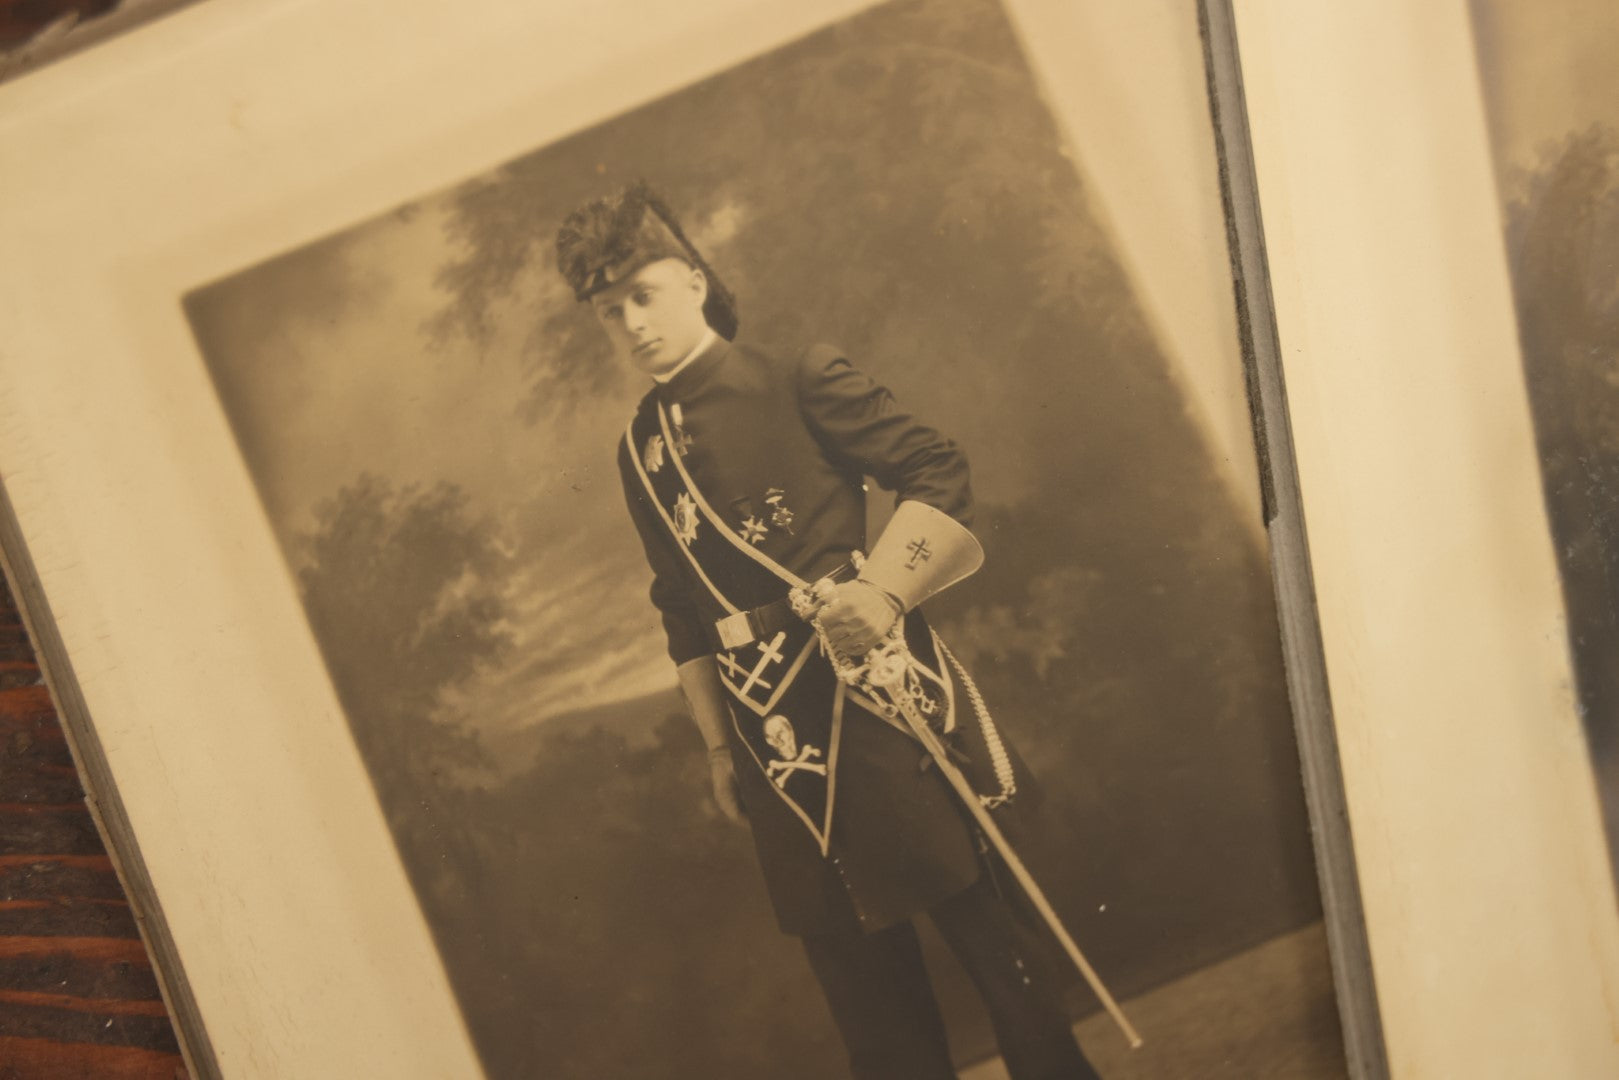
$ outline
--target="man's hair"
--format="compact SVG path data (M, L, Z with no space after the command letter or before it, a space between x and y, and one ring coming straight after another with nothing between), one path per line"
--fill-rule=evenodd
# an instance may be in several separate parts
M643 180L638 180L612 196L597 198L576 209L565 219L556 236L556 267L581 302L646 265L665 258L679 258L704 274L708 287L703 313L709 325L726 340L734 339L738 325L735 299L688 239L674 214Z

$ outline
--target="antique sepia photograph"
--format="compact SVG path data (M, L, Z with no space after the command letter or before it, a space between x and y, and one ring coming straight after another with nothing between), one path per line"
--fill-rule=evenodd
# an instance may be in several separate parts
M484 1071L489 1077L820 1078L1335 1078L1347 1073L1273 593L1198 15L1189 4L1118 14L1117 68L1092 72L1088 124L1065 123L1013 12L996 0L890 0L479 173L190 289L183 311L307 618Z
M1558 0L1526 7L1499 0L1472 0L1471 10L1501 205L1503 231L1513 287L1520 344L1542 472L1545 502L1561 575L1580 712L1596 776L1615 873L1619 875L1619 406L1619 83L1613 59L1619 47L1619 11L1598 0Z

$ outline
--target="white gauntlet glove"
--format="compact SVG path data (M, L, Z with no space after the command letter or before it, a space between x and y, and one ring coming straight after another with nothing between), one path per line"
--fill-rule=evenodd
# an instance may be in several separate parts
M983 549L970 531L948 515L922 502L908 500L902 501L860 569L859 579L894 597L904 611L910 611L935 594L973 574L984 563Z

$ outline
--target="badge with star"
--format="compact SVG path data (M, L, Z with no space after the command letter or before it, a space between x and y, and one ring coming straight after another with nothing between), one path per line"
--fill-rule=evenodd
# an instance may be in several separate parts
M646 471L654 473L659 471L663 465L665 453L665 442L662 434L653 434L644 446L643 461Z
M678 496L673 509L673 519L677 536L689 546L697 537L698 517L696 505L690 494L682 491Z
M768 532L768 527L756 517L750 515L741 522L739 529L741 536L749 543L755 545L762 543Z

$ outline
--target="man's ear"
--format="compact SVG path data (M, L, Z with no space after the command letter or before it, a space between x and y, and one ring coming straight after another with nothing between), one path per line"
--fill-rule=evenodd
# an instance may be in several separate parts
M696 297L696 302L699 307L703 306L708 298L709 288L706 276L702 270L694 266L690 268L691 275L690 284Z

